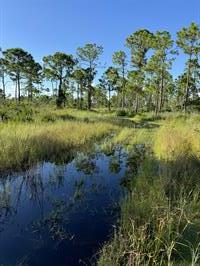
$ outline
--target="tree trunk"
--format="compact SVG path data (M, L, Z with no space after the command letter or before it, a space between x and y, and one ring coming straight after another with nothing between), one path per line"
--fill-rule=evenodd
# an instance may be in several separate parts
M136 98L135 111L136 115L138 113L139 105L139 96L137 92L136 94Z
M62 78L60 78L59 81L58 95L57 100L57 107L61 108L60 107L62 106L63 100L62 84Z
M84 108L83 107L83 85L81 82L80 87L80 109Z
M92 83L93 79L92 74L92 63L90 60L89 73L89 77L88 92L88 110L91 110L91 106L92 104L91 100L92 94Z
M151 111L152 101L152 95L150 94L147 101L147 111L150 112Z
M78 82L77 87L77 109L81 108L80 107L80 85Z
M31 101L32 101L33 95L33 86L32 81L33 80L29 79L28 84L28 100Z
M122 109L124 109L124 100L125 86L124 74L125 76L124 71L123 69L123 78L122 91Z
M109 85L108 94L108 110L111 111L111 105L110 101L111 95L111 89Z
M91 110L91 103L92 89L90 84L88 87L88 110Z
M32 102L33 98L33 87L31 86L30 99Z
M122 76L123 80L122 87L122 110L124 108L125 104L125 98L124 100L125 96L125 82L126 84L125 79L125 63L123 63L122 70Z
M160 95L159 104L158 108L158 112L161 112L162 110L163 102L164 88L164 74L162 69L161 80L160 94L159 92Z
M15 81L15 99L17 102L17 81Z
M190 67L191 55L190 53L189 62L187 74L186 86L185 91L184 100L184 104L183 109L184 107L184 112L188 111L187 110L188 101L189 93L189 85L190 71Z
M124 91L122 87L122 99L121 106L123 110L124 108Z
M18 99L19 103L21 99L21 93L20 82L20 78L18 74L17 76L17 81L18 95Z
M3 93L3 97L5 100L6 96L5 83L4 71L2 74L2 81Z
M159 90L157 90L156 100L155 113L157 116L159 109Z

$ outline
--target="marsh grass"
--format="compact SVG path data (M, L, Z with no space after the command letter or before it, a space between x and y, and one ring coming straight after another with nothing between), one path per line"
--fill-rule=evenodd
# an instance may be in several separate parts
M67 121L58 121L54 123L8 123L0 126L0 144L1 148L0 153L0 171L7 170L13 170L23 168L29 166L38 161L45 160L50 160L54 161L61 160L67 160L76 151L80 151L83 146L96 141L117 129L118 128L106 123L90 123Z
M33 164L38 161L45 160L58 161L66 161L72 158L74 152L79 151L90 142L94 142L108 135L112 132L116 132L123 127L132 127L135 123L126 118L120 118L116 117L115 112L105 112L105 110L92 111L82 110L77 110L68 108L62 109L56 109L55 107L48 105L36 106L38 105L14 104L11 106L7 106L1 110L2 120L0 123L0 143L1 147L0 154L0 171L9 170L17 170L21 168L23 169Z
M190 117L174 118L168 119L164 125L160 129L157 133L155 137L156 140L154 148L155 153L157 157L163 159L168 160L172 160L176 159L180 157L196 157L200 158L200 116L192 116Z
M129 146L128 174L128 188L129 192L125 199L121 201L121 215L118 227L113 234L112 238L102 249L99 256L98 265L102 266L127 265L131 266L148 265L199 265L200 261L200 217L199 213L200 205L199 175L200 171L200 159L199 154L200 136L199 131L200 123L198 115L182 116L178 115L167 117L161 122L159 127L152 130L146 129L124 129L116 137L114 141L124 143ZM143 144L146 148L144 154L139 153L138 144Z
M5 103L0 106L0 122L6 122L10 121L17 122L32 122L39 123L48 122L52 123L58 121L58 120L63 121L70 121L75 120L78 122L84 122L88 123L91 122L102 122L120 126L129 127L134 127L135 122L127 117L117 117L117 111L113 111L109 112L104 109L95 109L90 111L86 110L82 110L69 108L65 108L59 109L54 106L49 104L29 103L25 102L19 103L12 102L14 103Z
M200 225L199 221L200 193L198 188L194 184L186 189L183 180L179 183L179 174L178 172L169 194L169 187L170 181L167 176L159 174L162 163L152 159L146 158L139 169L138 174L132 181L131 187L131 191L126 198L122 201L121 208L120 228L114 234L112 241L106 244L101 253L98 265L176 265L198 265L199 261ZM190 178L189 171L187 177ZM163 163L165 168L168 167ZM174 167L173 173L176 172Z

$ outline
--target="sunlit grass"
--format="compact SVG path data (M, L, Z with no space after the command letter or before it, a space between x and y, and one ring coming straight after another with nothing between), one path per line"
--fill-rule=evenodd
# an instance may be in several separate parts
M174 160L180 157L187 157L185 156L191 157L196 156L200 159L200 118L197 116L190 116L192 117L178 119L176 118L167 120L164 125L164 126L160 128L155 136L155 142L154 151L158 158L169 160Z
M25 165L29 165L38 160L53 159L63 158L63 156L67 157L73 150L78 150L88 142L97 140L117 129L115 126L104 123L91 123L63 121L58 121L54 123L10 123L1 125L0 130L0 170L9 169L13 169L22 167Z

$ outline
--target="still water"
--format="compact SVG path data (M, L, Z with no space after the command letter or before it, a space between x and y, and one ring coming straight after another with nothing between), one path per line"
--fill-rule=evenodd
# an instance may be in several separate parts
M44 162L25 172L13 175L0 179L0 266L7 266L24 265L33 266L37 265L62 266L90 265L95 264L96 254L106 240L108 240L115 224L117 220L118 210L118 203L124 192L123 186L121 184L126 172L126 154L118 147L113 154L109 156L97 151L95 154L86 155L80 152L70 163L63 165L57 165L53 163Z

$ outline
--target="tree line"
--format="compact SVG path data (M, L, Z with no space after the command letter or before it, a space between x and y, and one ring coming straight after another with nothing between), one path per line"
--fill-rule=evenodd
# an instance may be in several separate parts
M96 83L96 78L100 57L103 52L103 47L96 44L90 43L78 48L76 56L60 52L43 57L43 66L36 62L31 54L20 48L12 48L2 51L0 59L0 77L1 81L0 90L0 97L6 99L6 88L8 77L15 85L15 99L20 102L22 98L27 98L31 101L43 92L46 79L52 84L52 98L56 99L57 107L61 107L70 102L78 108L82 109L87 107L89 110L94 106L107 106L110 111L112 107L125 109L126 108L136 113L142 110L151 111L155 111L156 114L164 110L181 110L186 111L190 108L200 109L200 65L199 61L200 51L200 26L193 22L188 27L184 27L177 32L176 40L174 41L168 31L158 31L153 33L146 29L141 29L134 32L126 38L126 47L130 49L130 60L125 52L121 50L114 52L112 59L113 65L107 68ZM185 67L183 73L175 79L171 73L172 66L180 52L184 53L186 57Z

